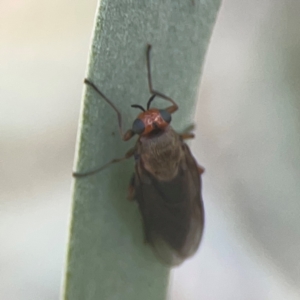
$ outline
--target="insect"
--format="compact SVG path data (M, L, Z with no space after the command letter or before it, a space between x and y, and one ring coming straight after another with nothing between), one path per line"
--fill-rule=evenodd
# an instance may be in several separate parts
M122 115L112 102L87 78L84 82L89 86L93 88L117 113L119 129L123 140L127 141L135 135L139 135L136 144L121 158L113 160L97 169L84 173L72 173L76 177L84 177L97 173L113 163L122 161L134 156L135 162L135 171L131 179L129 189L129 199L137 201L143 222L145 241L153 247L154 251L163 262L171 266L178 265L196 252L201 241L204 227L204 210L201 192L201 175L205 170L198 165L184 140L195 137L188 131L181 134L175 132L171 126L171 114L178 110L178 106L173 99L153 89L152 84L150 57L151 45L147 45L147 63L148 85L151 96L147 103L147 110L136 104L130 106L143 110L134 121L131 129L123 133L122 122ZM159 97L171 103L171 106L164 109L150 108L155 97Z

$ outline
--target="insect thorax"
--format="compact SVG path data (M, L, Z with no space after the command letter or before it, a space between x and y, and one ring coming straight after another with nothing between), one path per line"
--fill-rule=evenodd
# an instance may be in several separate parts
M149 137L141 137L138 144L138 151L142 160L143 165L147 171L153 174L156 178L160 180L167 181L173 179L177 175L178 171L178 167L180 162L183 158L184 154L182 148L182 143L180 139L178 134L173 130L171 126L168 126L164 131L156 135Z

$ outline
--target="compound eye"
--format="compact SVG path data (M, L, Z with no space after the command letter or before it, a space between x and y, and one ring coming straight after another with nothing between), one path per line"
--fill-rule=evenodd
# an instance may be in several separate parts
M166 110L159 110L160 114L162 118L166 123L170 123L172 118L170 113Z
M142 134L145 129L145 127L144 122L140 119L136 119L133 123L132 127L132 131L136 134Z

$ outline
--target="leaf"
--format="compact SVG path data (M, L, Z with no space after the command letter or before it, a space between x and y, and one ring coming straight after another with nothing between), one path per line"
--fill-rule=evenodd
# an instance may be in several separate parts
M119 108L123 115L123 125L125 129L130 128L139 111L129 106L136 103L144 106L150 96L147 83L146 54L146 43L152 44L151 61L154 88L173 98L179 105L179 110L173 117L172 125L175 129L180 130L192 123L198 85L205 54L221 0L164 0L159 1L147 0L102 0L100 4L96 20L89 61L87 77L94 82L105 95ZM128 183L133 172L133 161L129 160L112 166L95 175L74 180L73 201L66 271L64 282L64 299L73 300L114 299L130 300L165 299L168 285L169 269L158 261L149 246L144 244L141 219L136 203L131 203L126 200ZM75 160L76 170L81 172L88 171L103 165L114 158L122 157L135 141L124 143L119 136L116 113L90 87L85 87L84 97L79 129L77 155ZM161 100L156 100L159 107L165 107L166 103Z

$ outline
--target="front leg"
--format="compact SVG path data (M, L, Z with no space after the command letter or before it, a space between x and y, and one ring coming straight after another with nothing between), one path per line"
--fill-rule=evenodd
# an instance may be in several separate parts
M89 176L97 173L101 171L106 168L112 164L120 162L125 160L133 156L135 152L135 147L134 147L130 149L129 149L125 155L124 157L111 160L111 161L104 165L96 169L86 172L83 173L79 172L73 172L73 177L75 177L77 178Z

